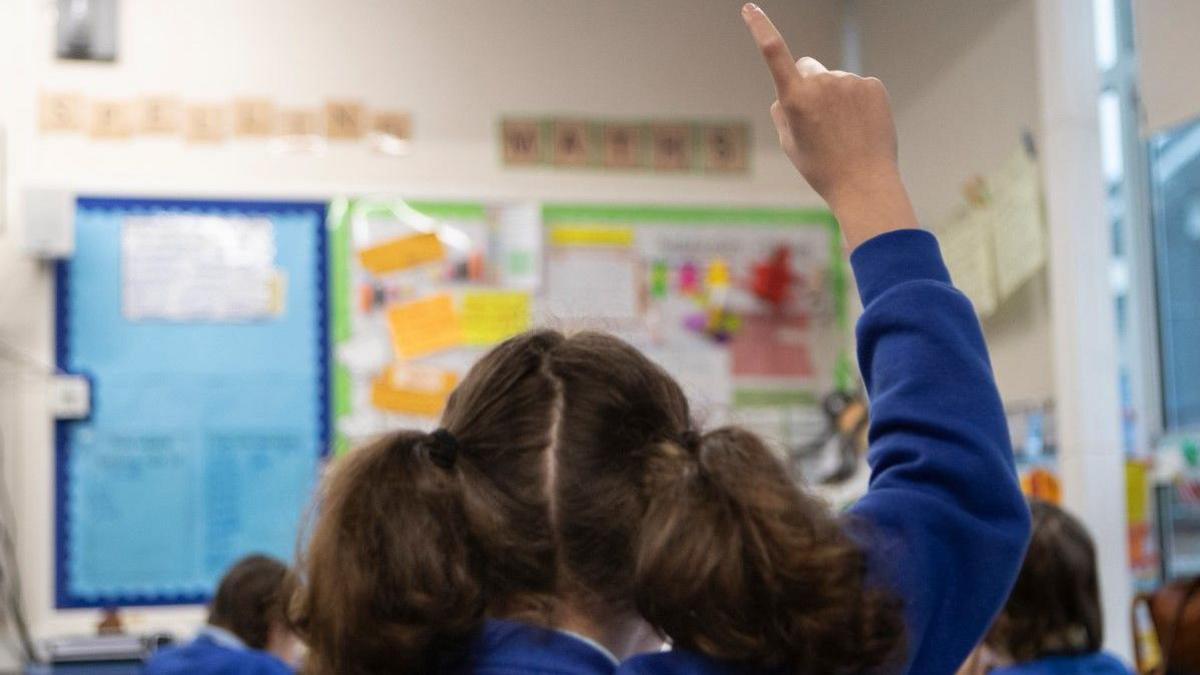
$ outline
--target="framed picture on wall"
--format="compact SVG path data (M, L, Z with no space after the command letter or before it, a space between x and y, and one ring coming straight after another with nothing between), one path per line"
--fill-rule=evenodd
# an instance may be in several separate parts
M118 0L57 0L56 45L56 56L61 59L71 60L113 62L117 56L117 22Z

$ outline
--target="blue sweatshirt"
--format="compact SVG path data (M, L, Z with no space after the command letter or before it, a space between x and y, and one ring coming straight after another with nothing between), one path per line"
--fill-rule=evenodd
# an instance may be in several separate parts
M464 675L611 675L617 668L617 661L602 648L581 637L563 632L541 628L514 621L491 619L486 621L479 635L471 644L465 665L455 672Z
M1090 654L1047 658L1032 662L992 670L989 675L1132 675L1132 671L1119 660L1113 656L1104 652L1098 652Z
M850 257L865 310L857 325L858 359L871 404L869 465L871 469L870 491L850 510L850 526L866 547L871 578L899 593L906 607L907 659L900 671L921 675L952 675L978 642L1005 601L1020 568L1030 529L1029 515L1017 481L1004 411L993 377L981 329L968 299L953 287L933 235L923 231L905 230L881 235L859 246ZM647 675L687 674L750 674L764 671L715 661L683 650L635 657L623 664L620 673Z
M165 649L153 656L144 669L143 675L293 675L293 669L269 653L248 648L229 632L207 626L196 639L184 646Z

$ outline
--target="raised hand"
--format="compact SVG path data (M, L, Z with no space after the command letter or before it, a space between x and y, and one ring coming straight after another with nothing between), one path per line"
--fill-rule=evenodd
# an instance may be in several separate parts
M878 79L840 71L830 71L814 58L804 57L796 61L778 30L761 9L752 3L744 6L741 13L767 64L775 84L777 98L770 110L783 150L798 171L828 203L841 224L850 249L876 235L891 230L917 227L917 221L898 170L896 133L886 89Z

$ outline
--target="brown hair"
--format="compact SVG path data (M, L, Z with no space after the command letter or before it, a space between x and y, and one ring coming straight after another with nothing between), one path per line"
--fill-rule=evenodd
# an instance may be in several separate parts
M1058 507L1042 501L1030 501L1033 526L1029 548L1014 588L1001 614L985 639L988 646L1018 663L1036 660L1050 656L1093 653L1101 648L1103 641L1103 616L1100 603L1094 544L1085 527L1077 519Z
M900 609L893 599L867 587L864 556L823 504L802 494L764 443L748 432L728 427L700 435L693 428L685 395L673 379L634 348L610 335L537 331L507 341L480 360L452 396L441 422L449 435L395 434L340 460L321 493L321 515L302 563L305 583L297 597L295 617L310 646L310 667L317 673L412 673L447 669L486 616L511 617L553 626L557 602L565 598L599 614L637 612L678 645L718 658L789 667L795 673L862 672L898 654L903 633ZM442 444L453 444L449 462Z
M240 560L230 568L220 582L210 608L208 624L230 631L251 648L260 650L267 649L272 625L284 625L286 618L286 608L288 597L292 591L291 578L287 566L276 559L261 555L251 555Z

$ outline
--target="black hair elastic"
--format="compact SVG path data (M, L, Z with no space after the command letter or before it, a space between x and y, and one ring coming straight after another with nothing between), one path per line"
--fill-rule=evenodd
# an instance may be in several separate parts
M699 453L702 440L701 434L690 429L683 432L680 436L678 441L682 447L690 453L694 455Z
M454 467L461 447L458 441L452 433L443 428L439 428L430 434L430 442L427 447L431 461L442 469L448 470Z

